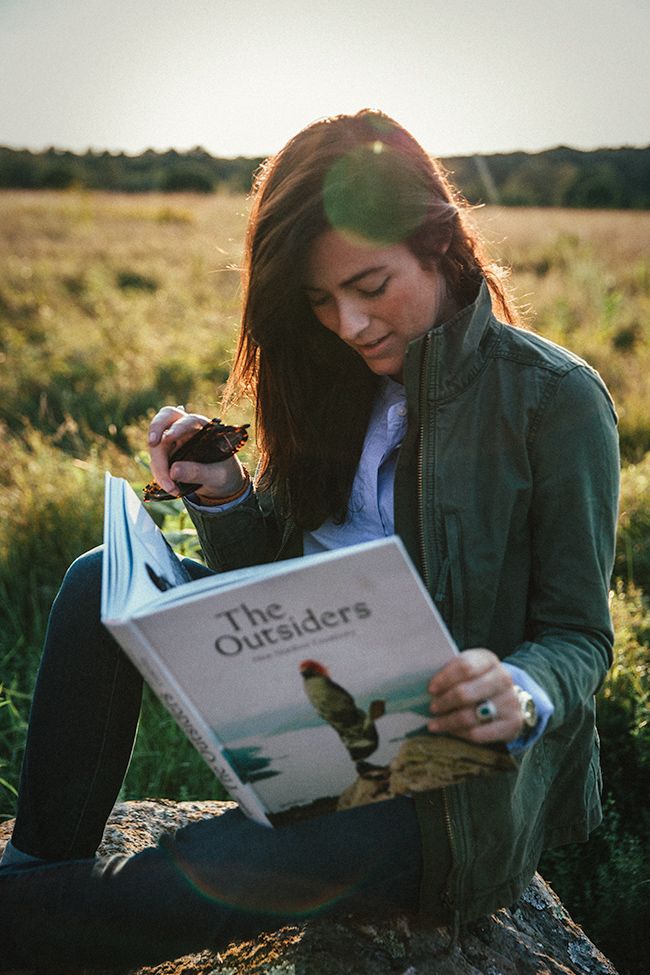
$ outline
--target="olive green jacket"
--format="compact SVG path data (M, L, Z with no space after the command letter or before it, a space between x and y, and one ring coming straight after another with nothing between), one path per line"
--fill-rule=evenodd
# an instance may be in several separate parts
M611 661L612 635L608 603L617 511L619 462L615 412L599 376L579 358L532 333L500 323L494 318L485 282L474 303L409 345L404 372L408 406L408 430L399 454L395 483L395 526L461 648L485 646L524 670L547 690L555 709L543 737L520 758L516 770L446 788L444 806L454 863L448 891L449 906L460 919L475 918L515 901L532 877L543 849L586 838L601 820L599 755L594 698ZM223 516L192 513L210 566L222 570L301 554L301 537L289 520L278 518L270 498L255 494ZM416 796L425 852L423 910L435 888L435 866L426 859L434 825L427 794Z

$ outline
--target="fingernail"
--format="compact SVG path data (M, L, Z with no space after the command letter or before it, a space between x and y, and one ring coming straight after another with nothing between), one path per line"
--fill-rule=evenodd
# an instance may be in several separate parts
M157 441L157 437L156 433L152 431L153 432L149 432L148 437L148 444L151 445L155 444Z

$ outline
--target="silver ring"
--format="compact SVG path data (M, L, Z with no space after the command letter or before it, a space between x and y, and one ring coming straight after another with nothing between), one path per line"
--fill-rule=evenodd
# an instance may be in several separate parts
M186 408L185 407L185 406L181 404L182 405L178 405L174 408L177 410L183 411L184 412Z
M479 723L487 723L493 721L497 716L497 710L496 706L492 700L487 699L478 703L475 709L475 714Z

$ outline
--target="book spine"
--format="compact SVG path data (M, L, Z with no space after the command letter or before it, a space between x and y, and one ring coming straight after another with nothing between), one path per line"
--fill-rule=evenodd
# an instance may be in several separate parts
M224 755L220 741L192 701L158 657L155 650L134 621L105 621L105 624L128 655L163 705L169 712L230 795L249 818L268 827L272 825L259 799L253 790L242 781Z

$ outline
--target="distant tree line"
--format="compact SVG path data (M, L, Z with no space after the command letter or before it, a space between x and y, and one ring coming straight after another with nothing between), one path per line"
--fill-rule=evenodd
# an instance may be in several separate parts
M52 148L40 153L0 147L0 188L29 189L64 189L72 187L121 192L189 192L210 193L221 187L240 192L250 190L252 175L263 159L246 157L228 158L214 157L205 150L199 147L183 154L173 150L158 152L150 149L136 156L119 153L87 151L83 154Z
M626 147L584 151L561 146L534 154L521 152L483 156L467 156L443 159L443 165L454 174L454 179L470 202L496 203L511 206L551 206L564 207L644 209L650 208L650 146L642 148Z
M559 147L537 153L519 152L502 154L447 157L442 161L470 203L493 203L511 206L546 206L643 209L650 208L650 150L649 146L642 148L626 147L588 151ZM54 148L39 153L0 147L0 189L50 189L81 188L128 192L193 192L210 193L221 187L236 192L249 191L253 174L262 161L261 157L222 158L213 156L200 146L187 152L148 150L136 156L119 153L87 151L84 155Z

